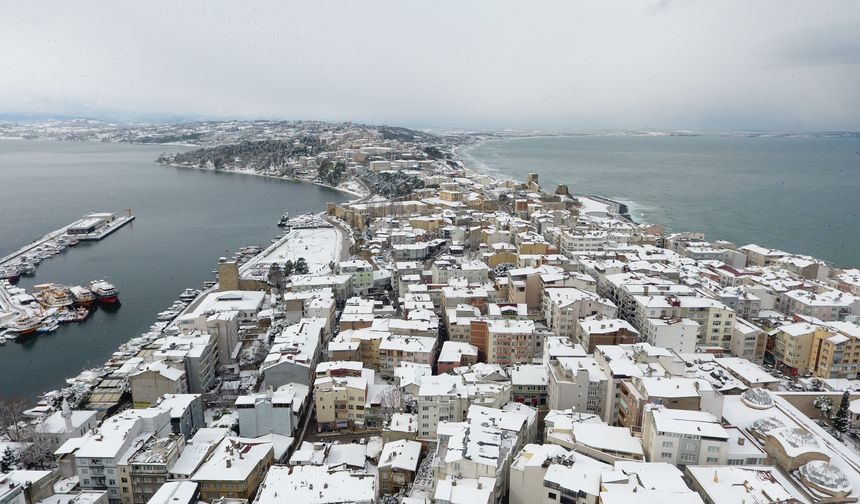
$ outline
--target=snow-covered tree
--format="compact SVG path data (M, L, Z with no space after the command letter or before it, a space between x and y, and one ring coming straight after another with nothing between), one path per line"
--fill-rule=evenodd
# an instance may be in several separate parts
M819 410L823 419L828 419L833 408L832 400L827 396L819 396L814 400L813 405L815 409Z
M839 407L836 412L831 418L831 422L835 430L841 433L847 432L849 425L849 409L850 401L849 392L845 391L842 397Z
M18 457L16 453L9 447L7 447L0 458L0 473L6 473L16 467L18 463Z

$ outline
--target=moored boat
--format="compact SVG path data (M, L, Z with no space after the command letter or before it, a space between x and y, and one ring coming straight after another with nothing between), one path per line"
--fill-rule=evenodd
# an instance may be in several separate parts
M104 280L91 281L90 288L100 304L110 305L119 303L118 292L113 284Z
M70 289L73 301L76 306L90 308L96 301L96 295L88 288L80 286L72 286Z
M73 304L72 297L65 287L55 284L41 284L34 286L38 291L34 295L38 302L47 308L56 308L69 306Z
M16 333L19 337L35 333L41 324L41 320L38 318L30 314L22 313L13 321L8 324L7 327L10 331Z

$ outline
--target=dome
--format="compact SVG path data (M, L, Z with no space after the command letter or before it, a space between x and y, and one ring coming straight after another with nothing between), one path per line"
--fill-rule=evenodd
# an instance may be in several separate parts
M820 446L816 437L807 431L801 428L783 428L773 430L768 433L769 436L774 436L786 450L790 456L796 456L801 453L820 450Z
M835 466L823 461L812 461L799 468L800 474L804 480L821 489L827 492L834 493L848 493L851 489L851 485L847 477L842 470Z
M751 388L741 393L741 399L746 405L755 409L767 409L773 407L774 404L773 400L768 391L762 388Z
M785 427L785 424L779 419L775 417L765 417L759 419L752 423L753 424L749 427L753 430L763 435L774 429L781 428Z

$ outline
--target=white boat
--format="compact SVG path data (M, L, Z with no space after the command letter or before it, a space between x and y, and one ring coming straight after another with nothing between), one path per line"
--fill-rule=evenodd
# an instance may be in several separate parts
M111 283L104 280L91 281L90 289L96 296L100 304L114 304L118 303L118 292L115 286Z

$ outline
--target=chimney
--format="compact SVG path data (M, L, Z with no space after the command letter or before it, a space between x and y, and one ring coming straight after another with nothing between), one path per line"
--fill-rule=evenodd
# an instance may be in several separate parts
M227 468L231 468L232 464L232 460L231 459L227 459L226 462L226 466Z

